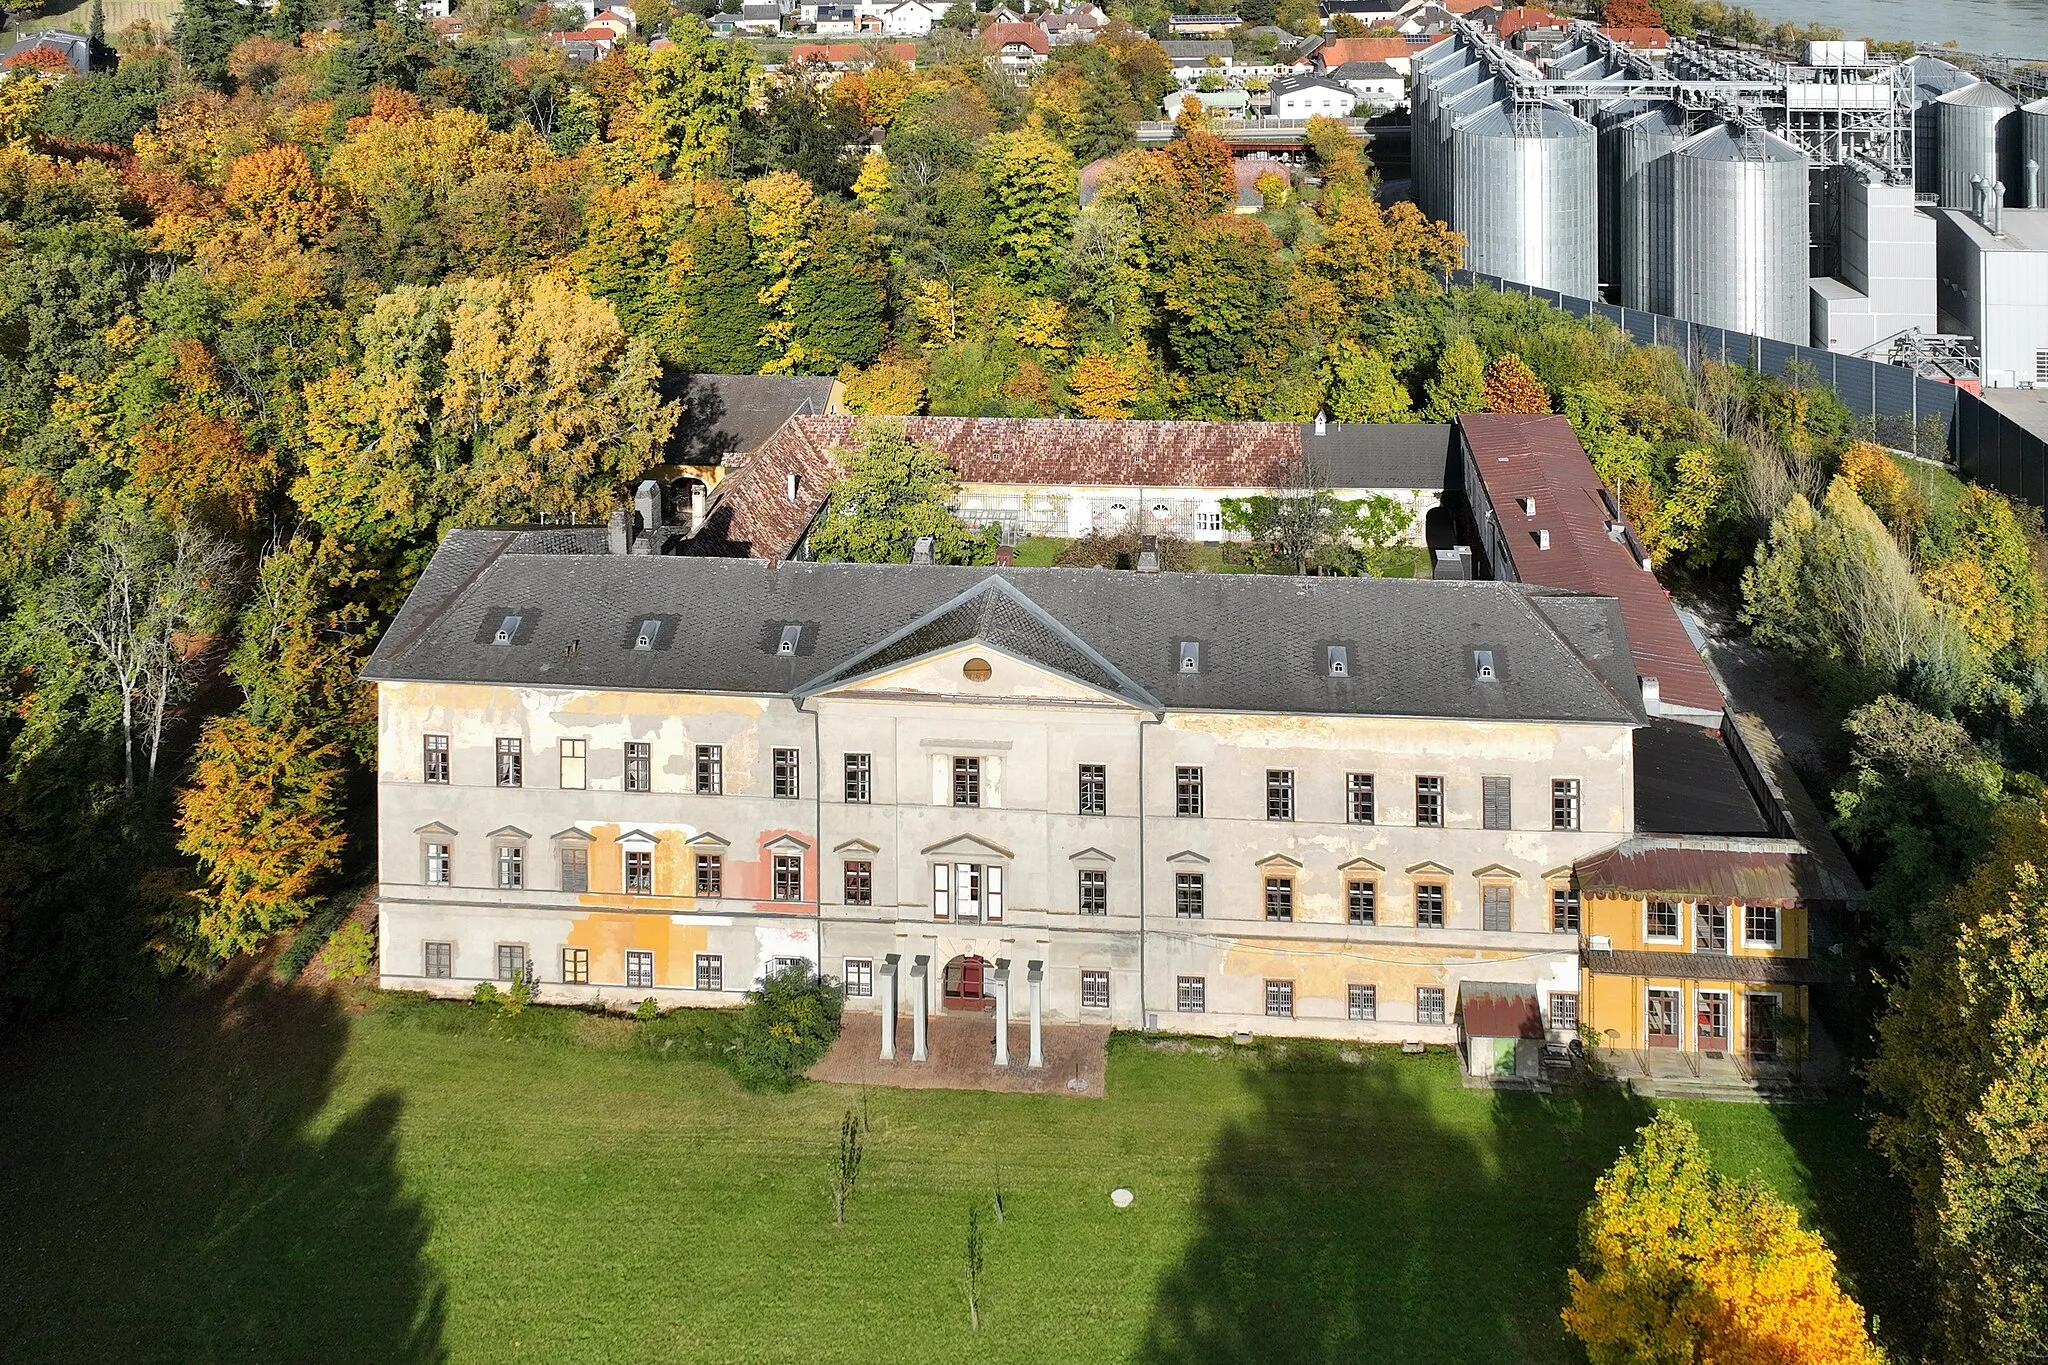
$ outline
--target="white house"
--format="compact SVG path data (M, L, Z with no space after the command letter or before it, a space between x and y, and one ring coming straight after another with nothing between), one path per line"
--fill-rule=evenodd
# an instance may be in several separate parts
M1399 108L1407 98L1406 84L1401 75L1386 63L1374 61L1355 61L1346 63L1330 72L1327 77L1346 88L1360 101L1379 111Z
M1350 115L1359 99L1346 85L1327 77L1299 75L1283 77L1273 82L1270 88L1270 100L1272 116L1285 119L1305 119L1316 116L1345 117Z
M921 37L929 35L942 20L949 6L934 0L902 0L902 3L881 6L879 10L886 34L893 36Z
M740 12L733 20L733 27L742 33L774 35L781 30L782 13L780 7L772 0L746 0Z

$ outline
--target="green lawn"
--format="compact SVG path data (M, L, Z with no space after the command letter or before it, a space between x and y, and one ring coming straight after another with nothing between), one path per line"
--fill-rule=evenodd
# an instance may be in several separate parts
M198 1004L131 1021L45 1029L9 1042L0 1060L0 1355L23 1360L1050 1361L1572 1361L1556 1319L1579 1208L1646 1108L1617 1093L1541 1100L1462 1090L1449 1054L1344 1061L1325 1048L1205 1055L1116 1040L1106 1100L812 1087L787 1096L747 1096L707 1060L704 1021L682 1016L651 1026L532 1010L508 1028L479 1008L371 996L346 1007L308 992L274 993L230 1024ZM1816 1217L1857 1270L1881 1264L1901 1222L1850 1110L1691 1105L1720 1162L1774 1184ZM842 1113L867 1104L871 1150L847 1227L832 1226L826 1174ZM967 1209L987 1206L1000 1182L1008 1218L988 1227L984 1331L970 1333L960 1285ZM1889 1285L1858 1284L1891 1323L1911 1314ZM1136 1191L1135 1207L1118 1213L1106 1197L1120 1183Z

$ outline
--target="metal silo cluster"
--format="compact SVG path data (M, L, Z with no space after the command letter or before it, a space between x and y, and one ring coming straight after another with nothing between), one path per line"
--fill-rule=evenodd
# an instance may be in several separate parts
M1810 332L1807 259L1808 162L1803 150L1763 128L1723 123L1709 128L1677 146L1670 154L1675 275L1673 312L1689 320L1803 345Z
M2021 124L2018 202L2020 206L2030 208L2048 208L2048 97L2025 105L2021 110Z
M1615 122L1602 137L1602 172L1614 189L1606 207L1614 249L1609 280L1624 305L1671 316L1677 312L1674 193L1671 155L1691 134L1690 122L1674 104L1662 101L1631 101L1613 111Z
M1923 55L1910 59L1907 64L1912 76L1913 144L1916 193L1940 194L1938 111L1936 104L1944 95L1977 83L1977 77L1937 58Z

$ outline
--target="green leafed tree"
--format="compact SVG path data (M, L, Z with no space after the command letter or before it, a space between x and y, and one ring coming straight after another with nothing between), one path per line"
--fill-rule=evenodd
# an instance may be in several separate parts
M1052 284L1064 262L1077 202L1078 174L1072 154L1058 142L1033 129L994 134L982 142L977 163L992 209L989 231L993 257L1007 273L1022 283L1043 287Z
M993 561L998 528L968 529L948 506L959 490L945 453L932 446L909 439L897 422L870 421L861 428L857 448L839 454L846 473L833 487L810 538L811 549L818 559L873 563L908 563L920 538L931 537L935 563L985 564Z
M1329 364L1328 410L1331 417L1344 423L1396 423L1417 421L1407 386L1395 373L1386 356L1377 349L1346 344L1338 346Z
M1484 355L1469 337L1459 336L1447 345L1438 359L1436 375L1427 383L1425 391L1425 414L1432 421L1447 422L1465 414L1485 411L1486 397L1486 363Z

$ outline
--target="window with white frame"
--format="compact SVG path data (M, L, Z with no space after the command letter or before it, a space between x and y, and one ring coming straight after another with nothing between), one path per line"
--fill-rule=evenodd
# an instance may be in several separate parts
M423 781L430 784L447 784L450 779L450 765L449 736L440 734L428 734L423 737Z
M794 748L775 748L772 752L772 795L779 799L796 799L800 796L799 751Z
M1435 776L1416 777L1415 824L1419 827L1441 827L1443 823L1442 778Z
M1376 811L1374 774L1354 772L1347 774L1347 813L1349 822L1355 824L1370 825L1375 823Z
M590 980L590 952L589 948L565 947L562 951L562 981L568 984L588 984Z
M1175 917L1195 919L1205 917L1205 874L1197 872L1176 872L1175 877Z
M559 786L565 790L584 790L587 785L587 741L579 738L565 738L560 742L559 763Z
M428 941L423 944L423 974L429 978L448 978L452 976L452 943Z
M1775 948L1780 946L1780 912L1777 906L1749 904L1744 906L1744 940L1746 946Z
M1105 970L1083 970L1081 974L1081 1004L1084 1009L1108 1009L1110 1005L1110 974Z
M722 991L722 954L696 954L694 965L694 985L696 990L712 992Z
M1202 976L1181 976L1176 978L1176 1012L1191 1013L1205 1013L1206 980Z
M1353 1021L1376 1021L1376 986L1370 985L1353 984L1348 986L1348 1018Z
M1265 1012L1268 1017L1291 1018L1294 1013L1294 983L1290 980L1269 980L1264 981Z
M1203 813L1203 769L1197 766L1181 766L1176 768L1175 799L1175 814L1177 818L1200 818Z
M1101 764L1080 764L1078 770L1077 810L1080 815L1102 816L1107 814L1107 789L1106 766Z
M722 745L698 744L695 748L695 790L701 794L722 794L723 784Z
M650 950L627 950L625 955L626 975L626 985L630 988L652 988L655 983L655 954Z
M524 846L516 843L500 843L497 847L497 884L500 889L521 889L524 884Z
M429 842L424 845L424 884L435 886L448 886L451 881L451 845L444 842Z
M1651 900L1646 903L1644 936L1647 941L1677 943L1681 937L1681 925L1678 904L1662 900Z
M774 856L772 874L771 899L780 902L796 902L802 900L802 856L797 854L779 854Z
M1417 989L1416 995L1417 1021L1424 1024L1441 1024L1445 1022L1445 993L1442 988L1432 987L1422 987Z
M1580 828L1580 782L1576 779L1555 779L1552 783L1552 806L1553 830L1576 830Z
M651 744L636 742L629 742L624 745L624 790L628 792L651 792Z
M1222 530L1222 515L1220 509L1205 509L1196 510L1194 517L1194 526L1197 534L1219 534Z
M1576 1034L1578 1030L1580 996L1576 993L1557 992L1549 996L1550 1016L1549 1028L1560 1033Z
M1269 921L1289 921L1293 920L1294 896L1294 883L1292 877L1284 875L1273 875L1265 877L1264 886L1265 918Z
M844 757L844 799L847 803L866 804L872 801L872 755L865 753L846 753Z
M1576 933L1580 930L1581 916L1580 896L1577 890L1569 887L1553 887L1551 891L1552 927L1554 932L1565 933Z
M872 977L873 967L871 959L857 958L843 959L842 986L844 995L849 998L871 998L873 989Z
M1107 874L1105 869L1079 869L1078 902L1079 913L1086 915L1106 915L1108 911Z
M950 918L951 890L954 873L952 865L947 863L932 864L932 908L934 918L942 920Z

